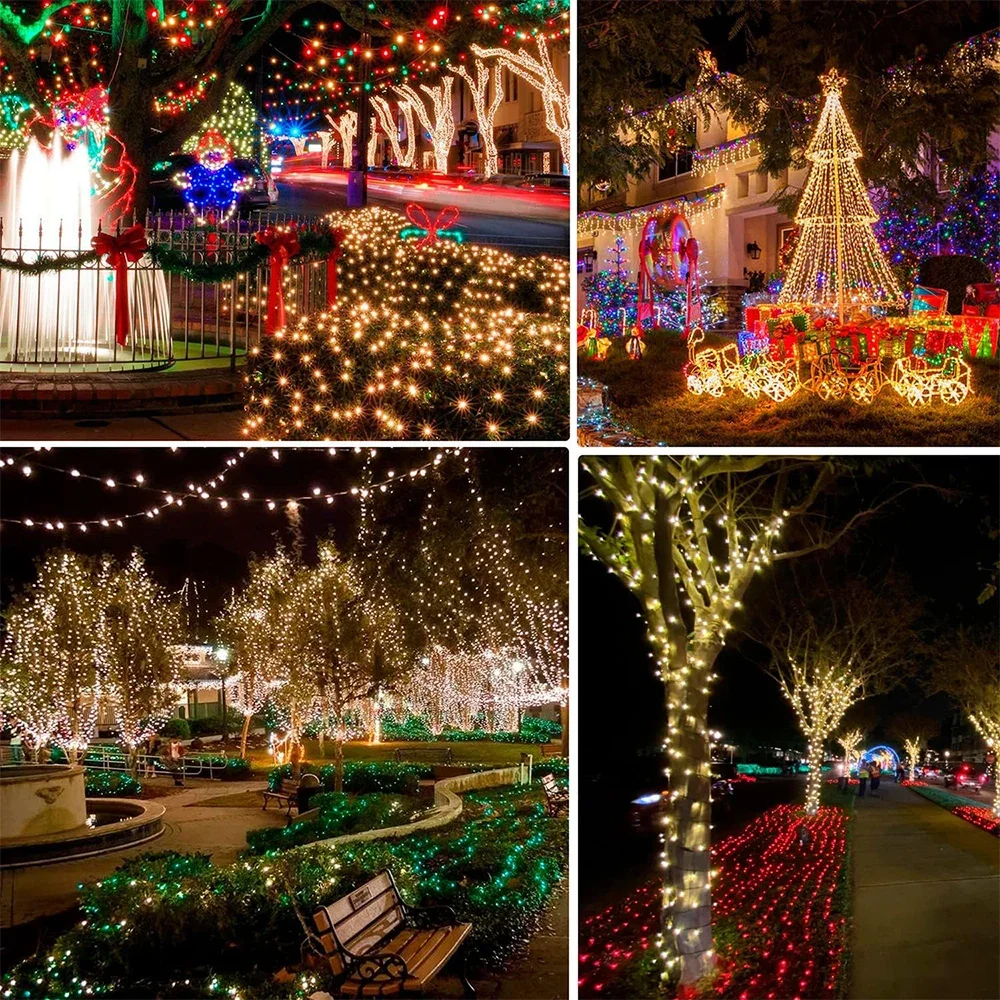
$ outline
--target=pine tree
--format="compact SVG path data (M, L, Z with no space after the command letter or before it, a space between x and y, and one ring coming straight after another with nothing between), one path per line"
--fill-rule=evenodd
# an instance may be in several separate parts
M834 68L820 77L825 98L819 124L804 154L812 165L795 219L801 228L789 272L778 302L803 302L837 307L841 323L846 309L853 306L902 304L902 295L871 227L878 220L855 162L863 152L848 122L839 98L846 80Z
M622 330L621 309L625 308L627 312L627 325L634 326L637 297L637 283L630 280L630 270L627 263L627 245L619 234L604 261L605 267L584 283L588 304L597 309L599 330L605 336L621 335Z

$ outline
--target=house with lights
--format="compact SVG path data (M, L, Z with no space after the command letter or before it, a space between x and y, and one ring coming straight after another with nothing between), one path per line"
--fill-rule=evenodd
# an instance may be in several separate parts
M727 320L722 329L732 331L741 327L741 297L767 276L786 267L797 228L793 220L781 212L775 202L778 194L797 195L805 185L809 167L783 171L774 177L759 170L760 150L754 136L749 134L723 110L711 107L707 116L699 112L692 94L681 94L669 103L686 105L690 115L689 133L695 137L691 146L673 151L666 150L641 179L630 181L624 192L603 193L595 188L580 190L577 230L579 303L587 303L582 281L605 266L618 235L625 241L631 280L636 280L640 233L647 220L662 213L679 212L686 216L699 246L699 271L703 290L720 296L726 306ZM940 158L928 149L918 167L944 192L952 182ZM1000 133L993 134L992 159L1000 168Z

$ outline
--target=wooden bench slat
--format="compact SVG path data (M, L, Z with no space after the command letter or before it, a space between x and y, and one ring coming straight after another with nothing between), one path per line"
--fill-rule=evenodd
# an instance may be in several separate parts
M472 929L472 925L467 923L455 925L448 929L447 935L439 941L436 949L424 957L415 968L408 966L411 975L406 984L405 989L419 991L438 974Z

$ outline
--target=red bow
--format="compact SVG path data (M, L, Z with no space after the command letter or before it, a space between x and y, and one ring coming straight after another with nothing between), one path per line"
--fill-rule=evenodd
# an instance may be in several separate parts
M96 251L98 258L105 257L109 266L115 268L115 334L118 345L125 347L130 333L130 321L127 278L127 263L138 261L148 250L144 227L138 223L116 236L102 231L92 238L92 247Z
M281 278L281 274L288 261L300 251L300 245L295 226L280 231L271 225L262 231L258 231L255 235L256 241L268 248L270 268L265 334L272 335L285 329L285 311Z
M437 241L439 232L446 229L459 218L459 211L457 207L451 206L446 207L440 211L432 224L426 211L422 206L412 203L407 205L406 211L407 217L413 225L426 231L426 235L418 241L417 246L427 245Z

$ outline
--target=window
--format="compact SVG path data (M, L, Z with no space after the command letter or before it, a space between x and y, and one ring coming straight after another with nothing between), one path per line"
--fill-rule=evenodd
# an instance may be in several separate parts
M737 197L744 198L748 196L749 192L749 173L747 172L737 174Z
M765 194L768 189L768 175L764 172L755 172L755 193L760 194Z
M686 146L676 149L671 149L666 143L661 152L661 158L658 168L657 181L663 181L692 172L693 161L693 147ZM692 135L696 134L696 122L692 119L685 128L686 132Z
M689 148L672 151L664 150L659 166L657 181L664 181L674 177L690 173L692 169L693 157L693 150Z

